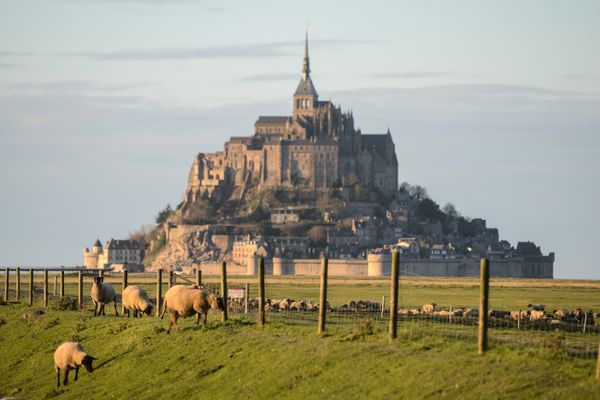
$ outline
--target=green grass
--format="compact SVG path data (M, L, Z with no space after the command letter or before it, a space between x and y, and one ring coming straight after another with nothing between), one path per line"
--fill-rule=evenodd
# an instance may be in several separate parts
M207 328L195 326L192 319L181 320L181 331L167 336L164 331L167 321L154 318L132 319L110 316L93 318L89 308L83 312L51 311L28 322L20 318L29 307L11 304L0 306L0 393L9 394L18 387L16 396L31 399L51 398L80 399L133 398L137 399L174 398L271 399L451 398L478 399L552 398L597 399L600 393L600 382L594 380L595 360L570 357L560 350L541 346L522 346L507 342L493 341L490 351L484 356L477 355L475 341L433 334L414 325L401 324L398 340L390 344L383 324L373 324L363 319L355 320L353 325L332 325L323 337L317 337L315 324L274 321L261 329L250 320L235 315L224 327L213 314ZM87 351L97 358L95 372L80 371L80 379L64 388L56 389L52 355L57 346L67 340L80 340Z
M562 308L572 309L579 308L600 312L600 283L596 281L526 280L508 279L491 279L490 298L490 308L517 310L526 308L528 303L545 304L548 310ZM419 307L426 303L434 302L442 307L477 306L479 301L478 279L468 278L400 278L399 304L400 308L410 308ZM328 299L331 305L337 306L352 300L369 300L381 302L383 296L389 297L390 288L387 279L360 278L354 279L331 277L328 292ZM266 294L268 298L290 298L300 300L319 300L319 277L297 277L267 277ZM142 286L152 297L156 296L155 274L130 274L129 284ZM251 284L250 297L257 297L257 289L256 278L242 276L229 278L229 287L243 287L243 283L247 282ZM66 294L77 297L76 277L67 275ZM121 276L106 275L106 280L115 286L117 293L121 292ZM89 301L92 277L86 275L83 290L85 301ZM28 295L28 286L23 275L21 292L22 300L26 300ZM205 277L205 282L219 288L219 277ZM187 284L195 281L194 277L177 277L177 283ZM163 294L167 289L168 274L163 274ZM14 272L10 287L11 291L10 298L14 300ZM35 287L42 289L41 276L36 276ZM51 277L49 287L51 294L53 290L53 277ZM37 303L41 300L38 294Z

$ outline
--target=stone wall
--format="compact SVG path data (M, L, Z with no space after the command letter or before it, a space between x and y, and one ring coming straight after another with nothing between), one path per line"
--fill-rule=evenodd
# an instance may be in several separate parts
M400 259L400 274L406 276L472 277L479 277L479 260L474 259L446 260L404 260ZM553 260L549 257L536 257L534 260L520 257L516 257L509 259L491 259L490 264L491 277L526 278L553 278ZM332 259L328 261L329 275L334 276L381 277L390 275L391 267L391 258L389 254L370 254L367 260ZM319 259L288 259L276 257L265 261L265 271L266 275L283 276L301 275L310 276L319 276L321 269L321 263ZM228 263L228 274L235 275L256 275L258 271L258 264L255 258L249 258L246 265ZM204 275L220 275L220 263L202 263L201 268Z

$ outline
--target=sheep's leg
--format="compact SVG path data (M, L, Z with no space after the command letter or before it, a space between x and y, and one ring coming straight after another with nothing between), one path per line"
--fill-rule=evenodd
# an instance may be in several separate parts
M98 306L98 304L95 300L94 302L94 316L97 316Z
M130 316L130 311L129 309L125 309L125 314L126 312L128 319ZM135 311L134 313L134 318L135 316Z
M133 317L136 318L138 317L138 313L137 309L133 311Z
M198 325L200 323L201 313L202 312L198 312L196 318L196 325Z
M116 316L118 316L117 307L116 297L113 302L115 313Z
M203 323L205 327L207 323L207 321L208 309L207 311L206 309L203 313Z
M57 375L57 387L60 387L60 368L56 367Z
M170 313L170 320L169 325L167 329L167 333L170 333L171 330L172 328L174 324L178 331L179 329L179 328L177 324L177 320L178 314L176 313Z
M70 369L70 368L68 365L65 369L65 376L63 381L63 385L65 386L68 385L68 377Z
M74 381L77 381L78 380L78 376L79 366L76 366L75 371L75 376Z

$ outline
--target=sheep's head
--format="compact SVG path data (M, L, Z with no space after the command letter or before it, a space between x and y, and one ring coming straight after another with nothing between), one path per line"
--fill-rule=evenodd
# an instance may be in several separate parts
M93 285L96 286L101 286L103 281L103 277L97 276L95 277L94 278Z
M93 372L93 369L92 362L97 359L89 355L87 355L83 358L82 363L82 364L89 373Z
M211 308L214 309L224 310L225 309L225 305L223 297L220 297L213 294L209 294L207 298Z
M143 313L147 315L147 316L151 316L152 314L153 309L153 305L149 303L145 309L144 308Z

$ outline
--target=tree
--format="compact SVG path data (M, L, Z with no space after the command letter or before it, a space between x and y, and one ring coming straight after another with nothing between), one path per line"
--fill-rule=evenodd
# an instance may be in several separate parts
M417 213L420 217L428 219L432 221L443 221L445 216L441 211L438 204L434 201L428 198L426 198L421 201L417 207Z
M165 208L158 213L155 220L158 225L162 225L173 213L174 212L171 207L168 203Z
M138 241L142 247L142 248L146 245L150 243L153 238L154 234L155 226L149 224L145 224L147 225L142 225L139 229L129 234L129 239Z
M420 201L425 200L423 199L428 199L429 197L427 190L423 187L418 185L415 185L410 187L409 192L410 197L415 200Z
M460 215L459 214L455 207L452 203L447 203L442 209L443 212L448 216L452 218L456 218Z

